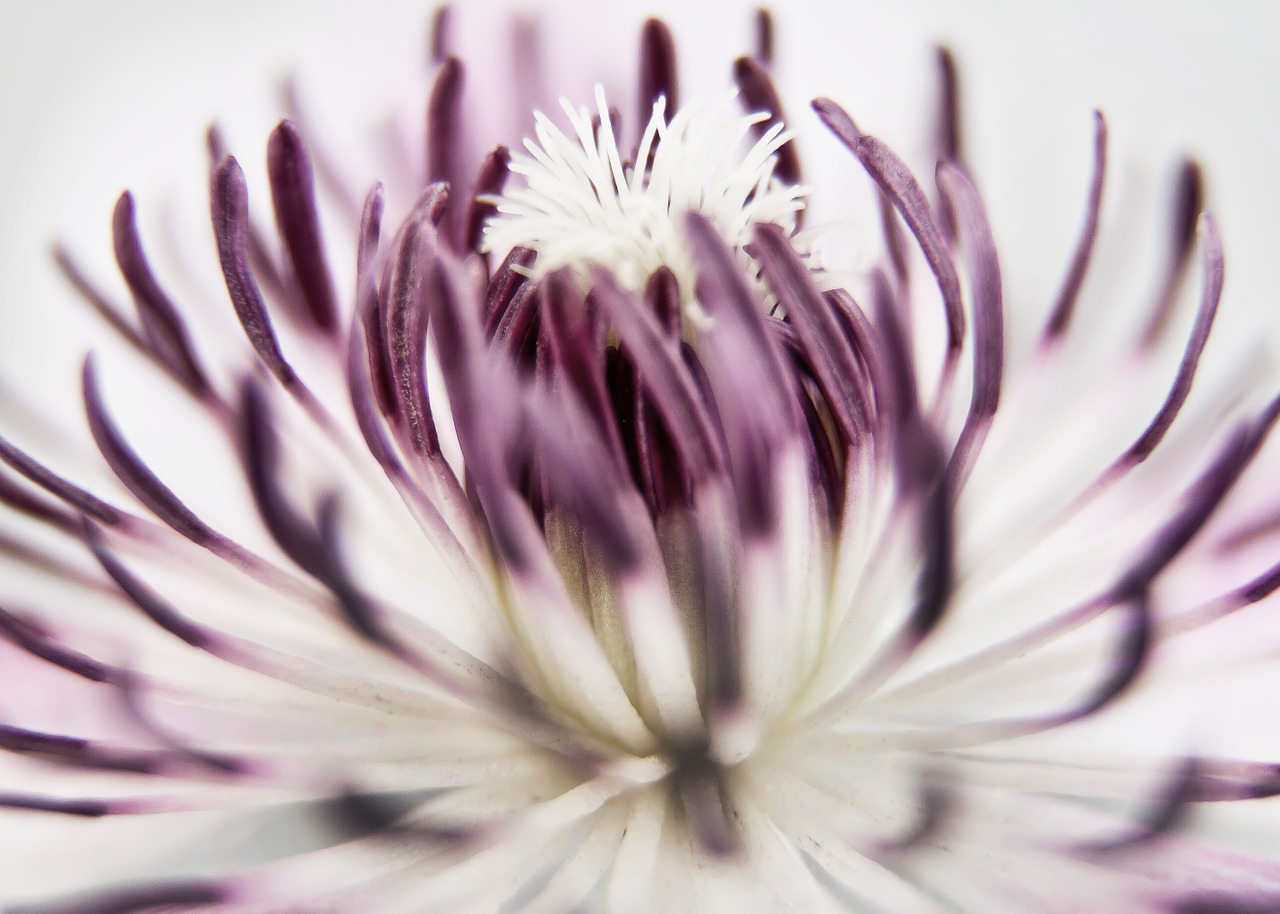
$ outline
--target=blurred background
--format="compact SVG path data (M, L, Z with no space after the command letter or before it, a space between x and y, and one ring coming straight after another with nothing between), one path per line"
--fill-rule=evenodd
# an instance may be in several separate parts
M1227 313L1246 312L1256 331L1280 332L1272 302L1280 285L1280 171L1280 57L1274 53L1280 7L1268 0L1230 0L1212 5L1181 0L1081 0L1068 4L1031 4L1007 0L826 0L799 0L777 8L778 69L796 126L809 133L822 130L803 103L817 93L843 102L864 128L882 135L909 156L925 151L933 88L932 42L953 47L962 72L965 144L991 210L1010 291L1038 307L1059 278L1077 227L1088 174L1092 107L1102 107L1111 122L1113 169L1108 204L1117 207L1121 192L1152 217L1180 154L1188 151L1206 163L1209 203L1220 219L1229 255ZM340 154L367 155L388 112L397 110L412 130L427 86L426 29L433 6L409 0L384 0L376 4L305 0L114 0L0 4L0 346L5 375L43 369L51 358L82 351L65 287L48 266L51 241L64 238L86 263L110 278L109 214L120 189L135 189L143 222L166 210L200 237L170 239L210 261L206 212L204 129L216 117L259 188L265 137L281 113L279 85L296 71L303 99ZM500 63L507 47L498 10L516 8L542 17L548 87L586 103L592 82L623 86L632 73L639 22L653 11L677 22L686 85L716 95L730 85L728 63L750 46L750 4L716 0L679 13L675 4L524 3L464 0L456 5L455 32L465 48L486 49ZM470 72L471 109L502 124L511 94L483 67ZM352 183L360 195L389 166L376 158L353 169ZM846 162L824 136L812 156Z
M1216 335L1259 341L1280 353L1280 169L1280 54L1280 5L1268 0L1080 0L1055 4L1008 0L791 0L777 5L777 74L824 218L839 218L829 202L866 179L806 108L813 95L829 95L918 166L928 168L937 91L934 44L952 48L961 73L963 143L988 205L1002 261L1011 323L1038 324L1062 276L1081 221L1091 162L1092 110L1102 108L1111 127L1111 168L1104 222L1112 267L1134 262L1121 281L1139 306L1158 273L1170 185L1181 156L1189 153L1205 165L1208 204L1220 221L1228 258L1226 299ZM78 362L89 347L110 348L105 328L75 298L52 266L51 245L61 239L105 289L126 300L111 259L111 211L123 188L135 191L144 238L163 279L201 325L220 322L236 338L208 226L206 129L216 118L246 169L258 215L270 223L263 164L266 137L284 112L281 86L295 73L300 101L357 196L419 155L421 114L430 83L426 36L434 6L415 0L381 0L377 4L320 0L46 0L38 4L0 1L0 435L42 413L69 429L80 425ZM484 135L511 140L511 126L527 118L503 73L517 51L503 11L521 9L543 22L536 34L547 63L537 88L587 105L593 83L629 93L640 25L647 14L665 15L675 25L686 94L720 95L731 87L730 62L752 47L752 4L715 0L681 11L674 0L650 4L460 0L454 22L457 45L470 62L467 110ZM347 225L327 233L342 289L348 289L354 256ZM162 411L150 417L157 438L167 433ZM163 441L144 450L164 464ZM127 413L128 397L111 398Z

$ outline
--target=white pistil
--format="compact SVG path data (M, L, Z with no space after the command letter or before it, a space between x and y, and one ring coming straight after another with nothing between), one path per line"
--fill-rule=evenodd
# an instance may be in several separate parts
M596 86L597 113L560 99L570 127L568 136L541 113L536 114L535 138L524 141L528 155L515 155L510 169L525 181L492 200L499 212L485 227L484 250L501 253L519 245L536 250L535 278L567 266L585 276L594 267L607 267L624 287L638 291L661 266L671 269L680 284L687 318L698 314L692 299L695 271L685 233L685 215L694 211L708 218L739 255L749 276L758 273L744 249L756 223L774 223L791 232L807 191L801 186L781 183L774 174L777 151L795 135L776 123L743 152L742 147L755 126L768 118L768 114L737 115L731 112L732 95L717 105L688 104L667 120L665 97L657 100L631 162L621 153L602 87Z

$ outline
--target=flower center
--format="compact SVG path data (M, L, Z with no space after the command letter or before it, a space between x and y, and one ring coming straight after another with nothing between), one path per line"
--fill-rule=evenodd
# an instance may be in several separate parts
M567 266L585 278L593 267L607 268L624 288L637 292L660 267L670 268L679 283L686 315L693 309L692 293L696 273L685 235L684 216L693 211L709 219L738 253L751 276L757 272L745 250L753 224L773 223L791 233L807 192L802 186L781 183L774 175L777 151L795 135L774 123L748 145L749 135L770 116L760 113L744 116L731 112L732 95L717 105L693 104L683 107L668 120L665 97L659 98L631 156L623 156L602 87L596 87L596 114L560 99L571 129L567 136L543 113L536 113L535 138L525 140L526 155L515 155L510 169L525 181L494 200L498 211L485 228L484 250L501 253L518 246L538 252L531 273L535 279Z

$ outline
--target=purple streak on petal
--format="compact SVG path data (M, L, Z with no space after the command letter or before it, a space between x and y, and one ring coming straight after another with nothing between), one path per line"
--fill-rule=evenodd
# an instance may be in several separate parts
M650 18L644 23L641 33L637 123L643 127L651 120L654 105L661 96L666 98L666 116L669 120L679 107L677 61L673 35L667 25L658 18Z
M769 115L768 120L755 124L752 129L757 138L762 137L767 130L784 122L785 116L781 102L772 80L764 65L752 57L744 56L737 59L734 64L734 77L744 110L748 113L764 112ZM776 178L786 184L798 184L801 179L801 170L797 148L794 141L788 141L777 150L774 171Z
M844 339L839 323L832 310L814 285L808 269L799 258L782 229L773 225L763 224L756 227L753 243L757 249L756 256L765 278L785 310L788 320L795 328L822 392L839 426L846 445L855 447L870 433L870 420L865 403L860 400L855 380L859 375L859 368L850 350L841 344Z
M705 757L705 749L691 758L679 760L671 777L689 828L701 851L713 857L730 858L741 850L741 837L737 829L736 812L721 769Z
M1127 616L1116 654L1116 663L1105 681L1081 705L1053 718L1053 727L1074 722L1093 715L1111 705L1128 691L1137 680L1147 664L1153 644L1153 620L1149 594L1145 589L1134 593L1120 606Z
M934 629L945 613L955 582L955 534L952 504L954 499L944 475L939 474L939 478L925 496L920 516L923 559L916 586L916 601L909 621L909 635L917 641L922 641ZM931 447L941 460L940 447L936 440L930 441L922 436L921 450Z
M1272 429L1280 413L1280 398L1276 398L1252 425L1235 430L1213 461L1192 487L1181 510L1160 530L1140 556L1121 577L1112 590L1115 600L1127 599L1129 595L1144 590L1174 560L1201 529L1234 486Z
M936 773L924 773L919 788L919 815L906 832L886 843L884 850L891 854L899 854L921 847L939 837L947 826L960 812L955 786L939 780Z
M1107 125L1101 112L1095 110L1094 161L1091 181L1087 199L1084 224L1071 259L1068 271L1050 314L1042 339L1047 344L1059 339L1067 332L1094 250L1099 226L1107 163Z
M60 243L54 247L53 255L56 264L63 276L79 294L99 315L114 330L125 340L149 358L155 360L156 356L141 335L124 316L120 308L109 300L107 296L91 282L65 246Z
M36 496L34 492L28 491L4 474L0 474L0 502L16 511L43 522L63 532L71 532L78 529L78 520L70 514Z
M741 711L744 698L743 654L738 610L739 602L736 557L730 554L732 547L726 547L724 532L718 518L694 511L696 542L690 556L695 563L699 600L698 606L702 623L707 672L708 711Z
M110 801L91 799L78 799L47 797L6 793L0 793L0 808L48 813L86 818L98 818L111 815L115 812L114 804Z
M83 513L108 526L116 526L126 519L120 511L57 475L0 436L0 460L30 481Z
M96 527L87 520L84 526L86 543L104 570L134 605L161 628L193 647L214 653L214 634L205 627L189 620L123 564L107 547Z
M697 481L722 471L726 463L721 441L696 379L658 321L631 296L620 290L607 272L597 270L594 292L621 339L625 352L635 365L642 387L647 392L670 434L671 440L680 457L682 471L687 478Z
M973 385L969 410L948 465L948 486L953 497L957 497L977 457L998 407L1001 389L1004 355L1002 282L995 245L981 199L971 178L961 166L944 163L938 169L939 185L958 221L970 258L970 278L974 335Z
M1189 268L1197 230L1197 224L1203 210L1204 198L1203 175L1195 161L1185 160L1180 165L1173 204L1167 268L1151 317L1143 332L1141 344L1144 349L1149 349L1157 343L1166 329L1186 273Z
M1204 253L1203 275L1201 300L1187 344L1172 387L1159 411L1139 438L1117 462L1117 466L1139 464L1151 454L1164 438L1190 393L1200 358L1207 342L1219 306L1224 280L1224 257L1221 239L1214 220L1206 213L1201 219Z
M19 562L28 568L45 572L53 579L71 583L89 592L96 591L114 593L114 589L98 577L67 560L35 545L30 536L16 536L0 532L0 554ZM80 527L79 518L68 518L68 527L59 531L78 538Z
M110 666L60 644L42 626L0 608L0 637L5 639L35 656L85 679L101 683L112 681L118 672Z
M1190 811L1190 804L1196 801L1198 786L1202 776L1197 758L1185 758L1174 776L1164 787L1128 834L1084 844L1075 849L1089 856L1103 857L1136 849L1174 831L1185 822Z
M100 452L119 480L150 510L171 528L198 545L205 545L216 535L209 526L199 519L146 465L124 438L106 410L99 387L94 359L91 354L84 362L82 374L82 391L89 427Z
M248 761L200 749L175 736L156 722L143 705L141 685L135 676L122 672L116 683L126 711L134 724L150 737L171 752L175 761L186 762L216 776L232 776L246 774L251 770Z
M225 282L232 304L252 346L269 370L287 387L294 384L297 377L282 355L264 302L248 262L248 196L243 172L234 158L229 157L215 170L212 181L212 220Z
M0 750L31 757L56 764L89 770L149 775L159 775L165 770L167 760L162 752L123 752L104 747L87 739L43 732L0 724Z
M182 910L206 909L210 906L223 907L230 899L227 889L217 883L201 880L145 884L112 889L51 903L22 904L9 908L9 914L161 914L179 914Z
M478 251L485 223L497 210L496 204L478 198L500 195L509 176L510 152L506 146L500 144L490 152L481 163L468 210L461 247L465 251Z
M163 359L153 344L146 339L124 316L120 309L90 281L83 271L75 262L71 254L61 244L54 249L55 262L64 277L76 291L113 330L142 356L173 378L186 389L196 393L182 375L175 373L174 367Z
M761 7L755 11L754 22L755 47L754 52L756 59L765 65L769 65L773 62L775 46L775 23L770 12L767 8Z
M338 307L323 244L316 205L313 168L299 132L292 122L284 119L270 135L267 150L267 166L277 227L313 326L330 337L338 331Z
M949 351L953 359L963 345L964 321L959 279L936 221L919 185L906 166L888 147L874 137L860 133L847 113L832 100L821 98L813 101L813 108L831 131L851 150L884 193L888 195L914 235L938 283L947 317Z
M1217 802L1264 798L1280 795L1280 764L1265 762L1242 761L1210 758L1194 758L1195 779L1188 792L1188 802Z
M1212 893L1207 892L1193 894L1176 901L1170 910L1170 914L1280 914L1280 898L1273 898L1269 900L1234 900Z
M147 752L127 754L106 749L87 739L43 732L0 724L0 750L56 764L91 770L140 774L157 774L164 768L161 754Z
M1255 578L1235 592L1236 599L1246 605L1260 601L1280 588L1280 563L1276 563L1262 575Z
M320 812L333 836L329 839L335 844L372 836L391 838L402 846L407 842L415 842L424 850L431 848L438 852L440 845L459 845L476 836L477 830L458 826L428 825L421 822L405 823L404 819L422 804L426 791L411 791L376 793L359 792L348 790L325 801Z
M453 10L451 4L443 4L436 9L430 25L428 38L429 60L432 64L442 65L451 52L453 44Z
M320 580L324 572L322 548L317 531L289 502L278 477L278 459L279 444L264 392L255 381L249 380L243 387L240 408L240 435L245 475L259 514L266 528L282 551L302 569Z
M173 376L198 398L207 400L212 394L207 378L192 349L187 328L175 305L156 280L143 252L136 227L133 197L127 190L118 200L113 217L113 242L116 261L135 301L148 348Z
M322 501L319 509L317 525L319 569L318 579L330 589L350 626L362 637L371 643L387 649L396 654L402 653L401 647L385 628L375 608L350 577L343 562L338 520L339 501L335 495L328 495Z

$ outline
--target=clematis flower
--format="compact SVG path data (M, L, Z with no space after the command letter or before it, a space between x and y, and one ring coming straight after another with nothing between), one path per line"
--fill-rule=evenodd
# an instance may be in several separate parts
M111 217L112 249L133 313L67 249L57 253L64 275L155 379L121 402L104 358L88 356L80 378L88 429L112 482L93 485L13 436L0 439L3 555L26 570L0 584L3 900L9 912L362 911L1280 911L1280 865L1195 826L1204 806L1240 807L1274 823L1278 765L1158 734L1153 722L1199 724L1212 714L1205 682L1274 651L1265 619L1280 579L1268 438L1280 409L1247 360L1206 387L1196 380L1223 293L1225 251L1192 163L1177 177L1164 283L1126 336L1083 306L1107 233L1107 123L1097 115L1081 228L1056 299L1043 308L1005 301L993 231L959 141L955 64L940 51L934 171L918 172L830 97L788 113L771 76L772 17L759 14L756 45L732 64L734 99L718 86L699 99L677 78L675 34L656 18L644 26L633 100L597 92L538 114L523 147L489 146L462 92L470 63L453 54L447 9L436 18L424 162L406 198L377 184L346 213L349 180L299 110L269 135L262 200L217 130L210 131L210 212L223 327L184 299L126 192ZM131 431L124 415L150 417L201 483L175 483ZM823 144L874 192L849 204L803 162ZM859 257L843 264L831 237L852 231ZM531 58L517 66L517 98L539 70Z

